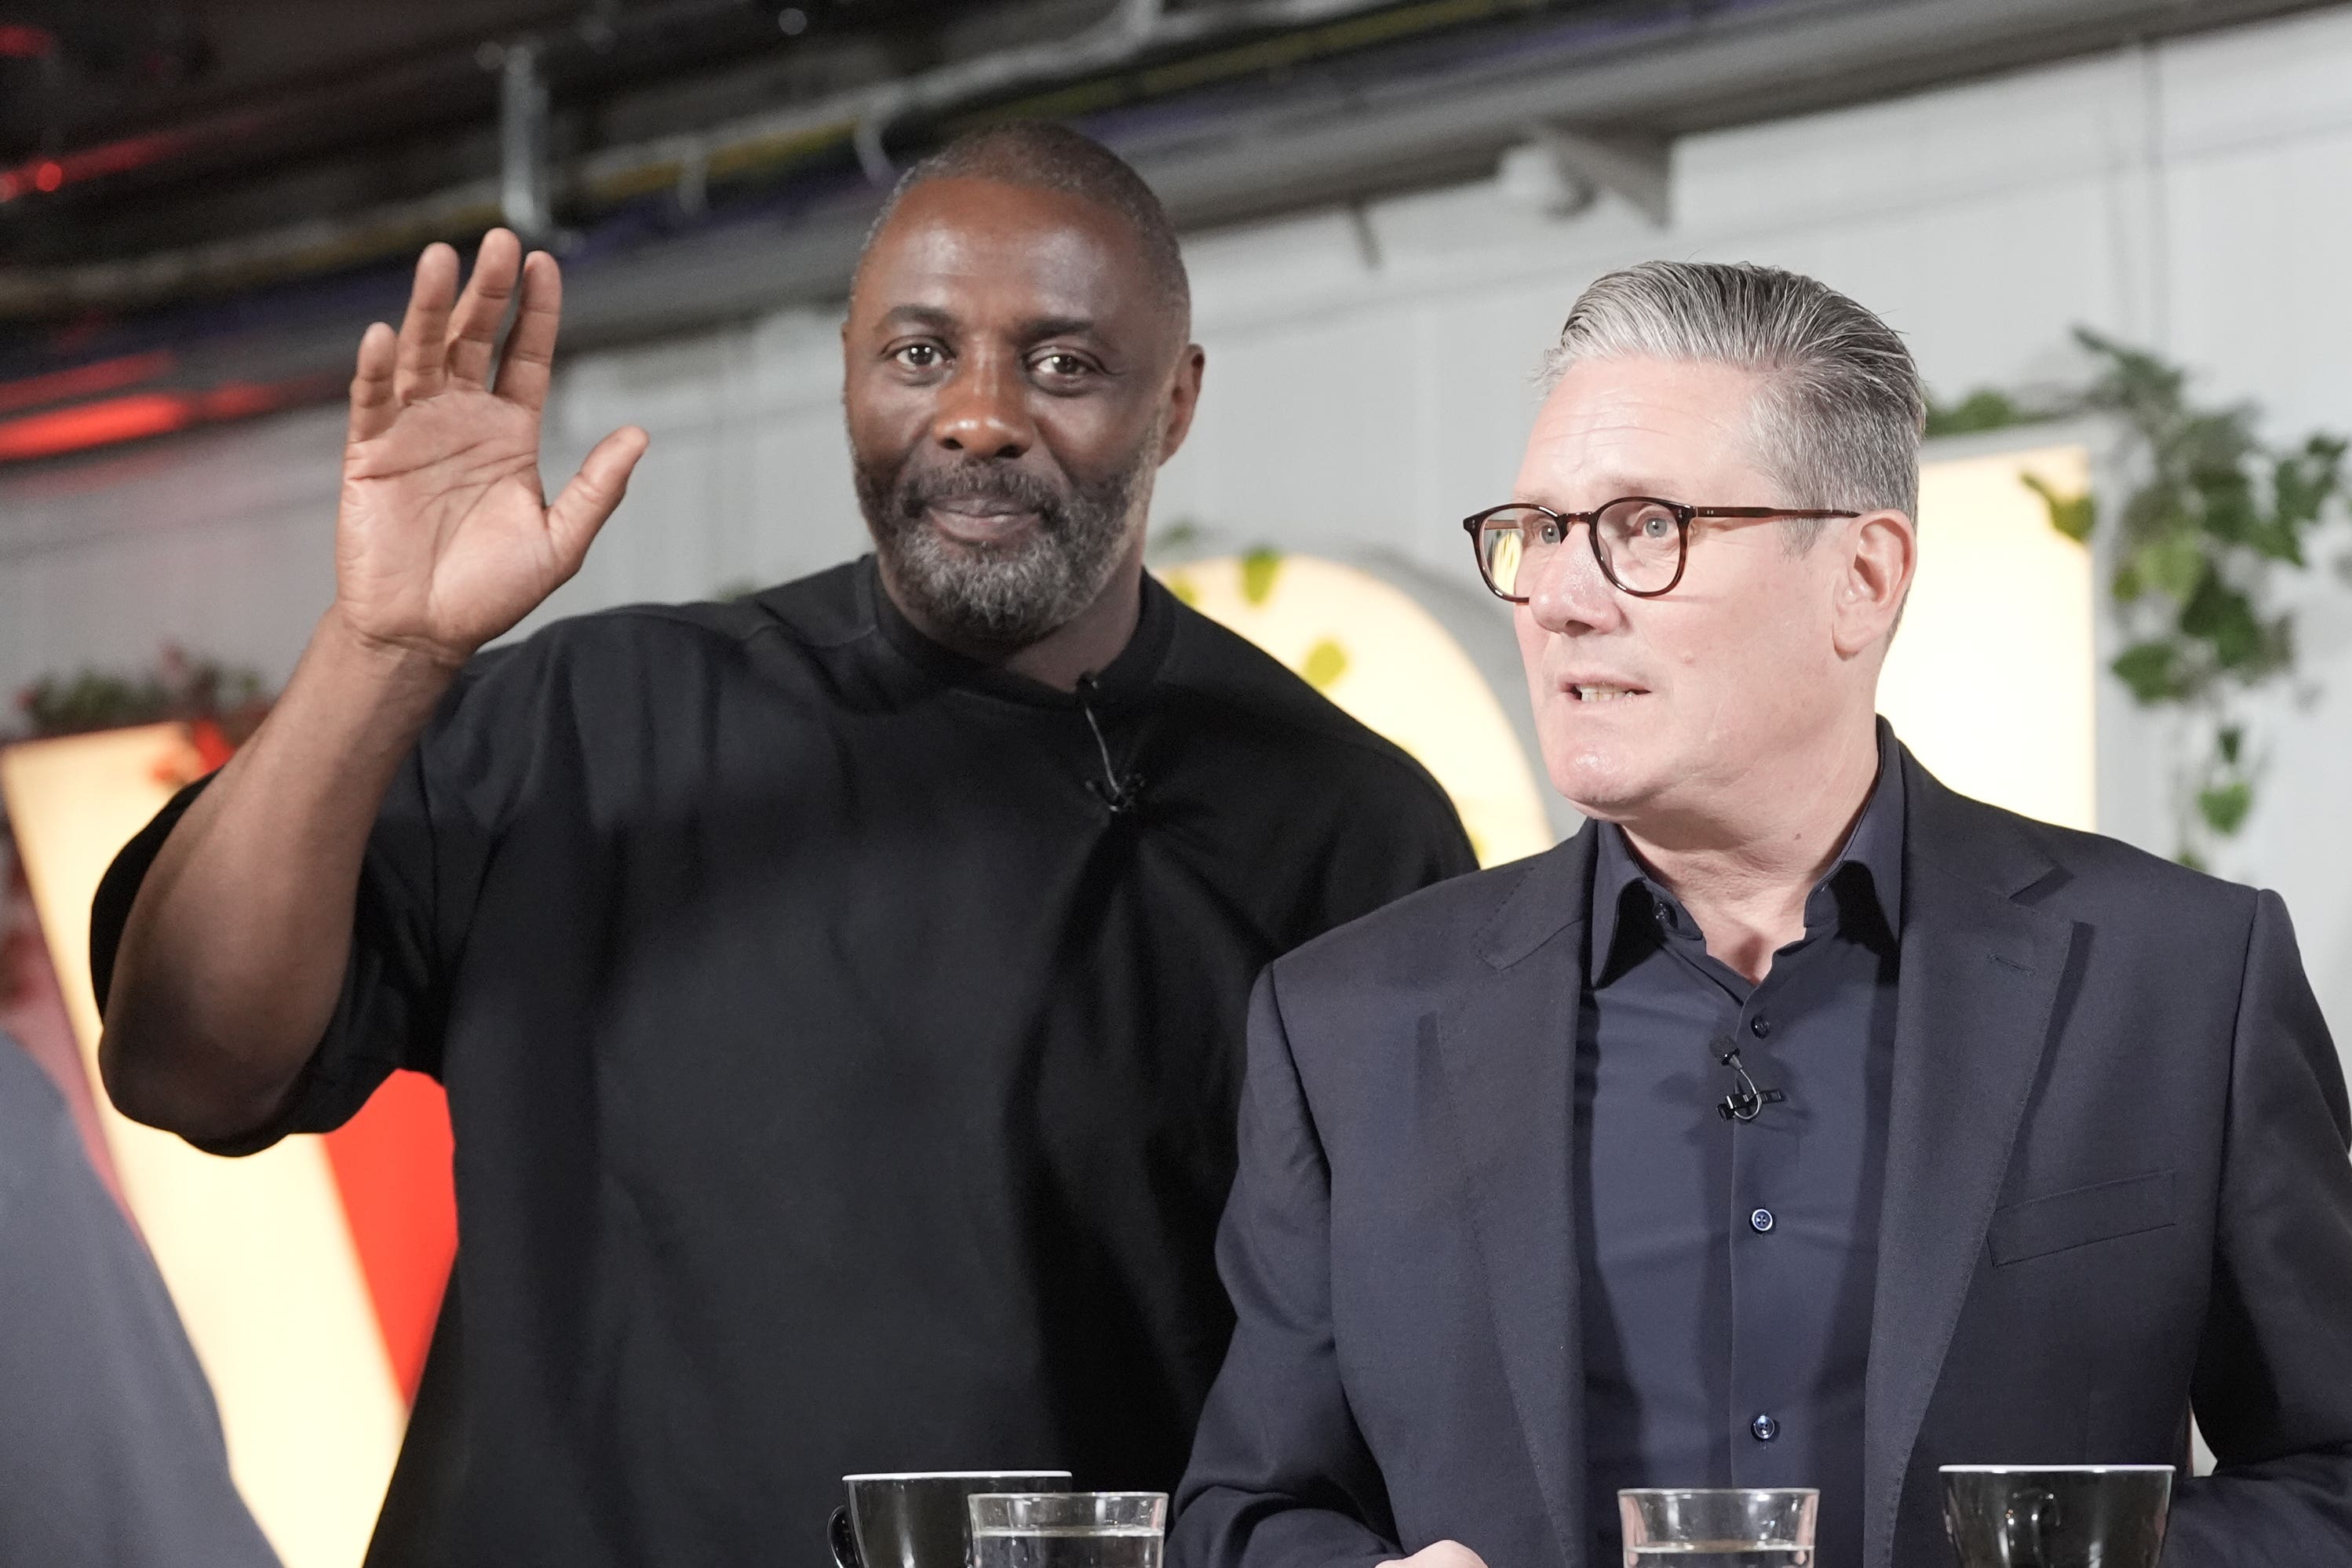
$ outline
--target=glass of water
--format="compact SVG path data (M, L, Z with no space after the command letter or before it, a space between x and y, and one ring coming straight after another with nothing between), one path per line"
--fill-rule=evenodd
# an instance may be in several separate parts
M1819 1497L1817 1489L1631 1489L1619 1491L1625 1568L1811 1568Z
M968 1498L973 1568L1160 1568L1168 1503L1166 1493L1065 1492L1061 1493L982 1493Z

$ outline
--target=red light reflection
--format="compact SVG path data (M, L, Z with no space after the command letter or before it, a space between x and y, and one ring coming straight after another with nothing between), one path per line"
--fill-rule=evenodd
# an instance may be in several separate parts
M65 370L0 384L0 416L55 403L85 398L156 380L169 374L177 363L177 356L167 350L93 362Z
M39 58L53 52L58 45L55 36L43 28L30 25L0 23L0 58Z
M342 384L339 373L306 375L266 384L233 381L210 389L134 394L0 421L0 464L30 460L135 441L195 426L297 406L331 395Z

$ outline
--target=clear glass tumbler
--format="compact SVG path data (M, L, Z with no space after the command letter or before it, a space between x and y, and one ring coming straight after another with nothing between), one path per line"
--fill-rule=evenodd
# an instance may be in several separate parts
M973 1568L1160 1568L1168 1505L1166 1493L1066 1492L974 1494L968 1500Z
M1619 1492L1625 1568L1811 1568L1819 1497L1817 1489L1628 1489Z

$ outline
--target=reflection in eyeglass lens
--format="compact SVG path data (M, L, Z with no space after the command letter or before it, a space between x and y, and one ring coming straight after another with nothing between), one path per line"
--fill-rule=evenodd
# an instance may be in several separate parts
M1635 593L1658 592L1674 581L1681 562L1682 531L1673 509L1658 501L1630 497L1605 504L1598 515L1595 542L1609 576L1622 587ZM1480 561L1491 584L1500 594L1524 598L1573 531L1571 526L1541 510L1530 508L1496 512L1486 521L1479 532Z

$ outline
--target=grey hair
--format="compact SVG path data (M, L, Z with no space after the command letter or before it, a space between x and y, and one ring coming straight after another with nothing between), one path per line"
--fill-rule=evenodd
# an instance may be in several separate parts
M1874 313L1811 278L1760 265L1651 261L1608 273L1585 289L1570 310L1557 343L1547 354L1538 380L1547 394L1573 365L1588 360L1642 357L1726 364L1756 374L1759 389L1755 410L1759 458L1788 491L1780 503L1804 508L1897 510L1916 519L1919 447L1927 407L1916 365L1901 338ZM1791 521L1793 543L1810 545L1822 524Z

